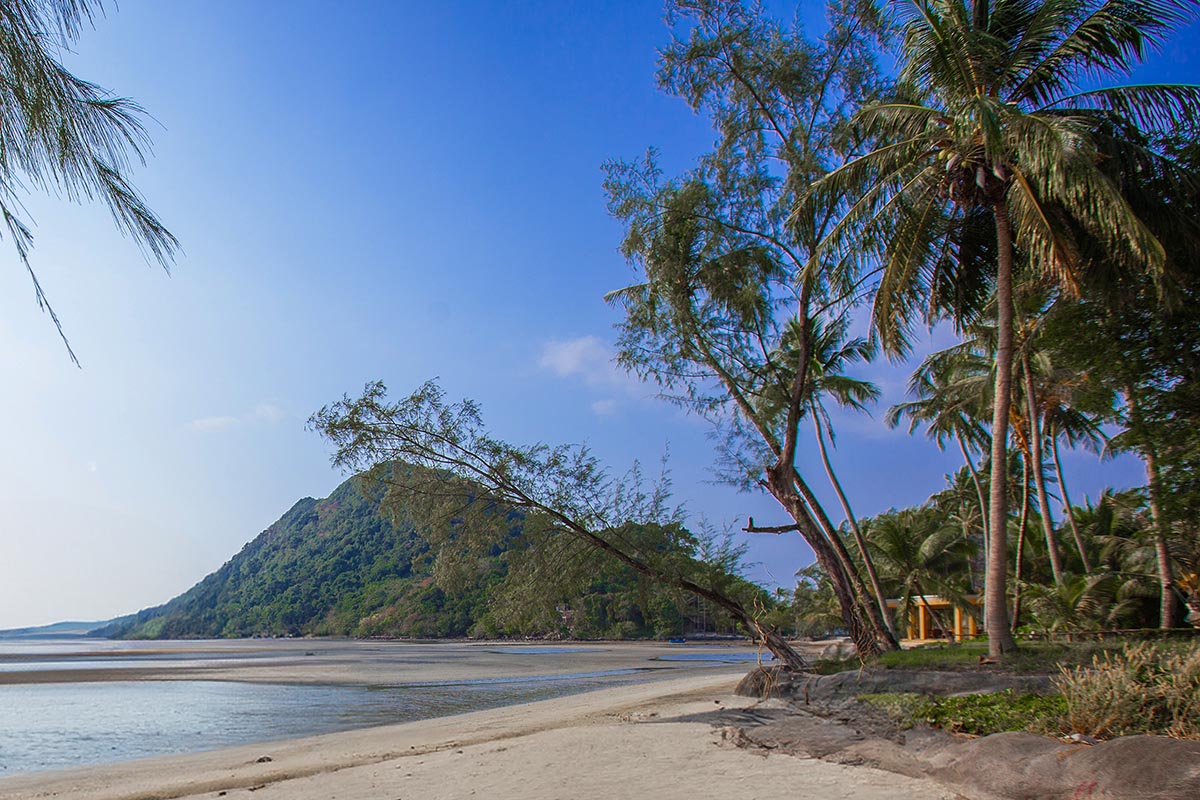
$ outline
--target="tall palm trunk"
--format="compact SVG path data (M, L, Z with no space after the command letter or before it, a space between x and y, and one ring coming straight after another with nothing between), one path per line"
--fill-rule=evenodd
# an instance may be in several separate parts
M989 655L996 659L1017 648L1008 624L1007 601L1007 546L1006 538L1007 504L1007 437L1011 398L1013 339L1013 269L1014 251L1011 222L1005 201L1002 197L996 201L994 208L998 249L998 264L996 284L997 316L997 343L992 430L992 449L990 482L989 529L990 535L985 590L986 618L985 625L989 640Z
M1042 527L1046 542L1053 579L1057 587L1064 586L1064 576L1045 485L1045 473L1043 463L1040 415L1036 398L1032 372L1027 355L1023 354L1021 358L1025 389L1025 394L1029 431L1031 464L1038 500Z
M899 644L876 604L872 602L868 591L853 560L820 502L802 477L797 472L794 476L795 485L820 525L838 558L855 592L856 604L860 609L871 628L875 637L883 642L882 649L888 651L899 649Z
M1056 476L1059 483L1064 514L1072 531L1073 538L1077 547L1085 573L1090 575L1094 572L1079 528L1074 516L1062 467L1059 452L1057 431L1052 431L1051 442L1052 457L1056 472Z
M898 639L896 628L889 612L884 594L867 544L839 481L832 467L828 454L819 417L814 407L813 419L819 450L826 472L838 498L853 536L858 547L874 594L876 603L883 622L894 639Z
M1170 629L1176 627L1175 600L1173 592L1173 573L1170 554L1166 539L1159 500L1158 485L1159 481L1157 461L1154 452L1148 448L1145 455L1148 484L1150 509L1154 534L1156 558L1159 575L1160 591L1160 629Z
M1165 521L1162 514L1159 493L1160 482L1157 459L1153 447L1147 444L1142 451L1147 476L1149 500L1160 589L1160 629L1170 629L1176 627L1172 566L1165 533ZM1140 433L1143 424L1140 406L1137 400L1137 396L1132 386L1126 386L1126 394L1130 409L1130 421L1134 430Z
M990 539L989 530L988 509L980 476L962 437L956 437L974 486L978 500L980 515L980 524L983 540L983 551L985 560L988 551ZM971 588L975 588L973 583Z
M1014 633L1019 626L1022 598L1022 577L1023 553L1025 544L1030 506L1029 486L1028 461L1023 458L1022 463L1022 504L1018 528L1018 535L1014 563L1014 581L1011 629Z

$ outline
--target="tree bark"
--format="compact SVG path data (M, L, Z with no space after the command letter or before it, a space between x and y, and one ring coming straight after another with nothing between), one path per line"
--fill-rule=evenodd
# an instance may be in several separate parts
M997 345L992 430L992 447L989 506L989 531L990 535L985 593L986 613L986 628L989 639L989 656L998 659L1017 648L1008 624L1007 603L1007 554L1006 550L1007 498L1007 437L1011 397L1013 341L1013 273L1014 249L1011 224L1005 200L1001 198L995 203L994 210L998 249L998 264L996 288L997 312Z
M864 537L839 481L832 467L828 454L819 418L813 408L813 419L820 453L826 472L838 498L853 536L858 547L871 585L882 621L893 641L889 643L898 646L898 635L887 606L885 596Z
M807 484L799 474L793 470L794 485L813 514L831 546L853 591L856 607L859 611L860 618L870 626L875 644L875 655L882 650L897 650L899 646L884 622L875 606L852 558L820 502ZM880 639L883 643L881 648Z
M1062 467L1059 452L1057 431L1054 431L1051 440L1052 457L1056 472L1056 476L1059 483L1064 514L1072 531L1073 538L1077 547L1085 573L1089 575L1093 574L1093 568L1079 528L1074 516Z
M981 481L977 469L961 436L956 438L973 482L978 500L980 513L980 523L983 539L983 551L985 560L990 541L988 519L988 510ZM972 583L972 589L976 588Z
M842 615L860 658L869 658L880 654L880 648L873 631L869 625L865 624L860 612L860 605L856 600L854 590L833 547L813 520L803 499L796 489L794 468L790 465L778 462L767 469L767 488L797 524L800 533L813 551L818 562L830 578Z
M1021 590L1023 553L1026 536L1029 507L1028 461L1022 461L1022 505L1018 529L1014 568L1013 606L1011 625L1011 629L1014 633L1019 626L1022 596Z
M1157 460L1152 449L1147 448L1145 456L1148 484L1149 502L1154 535L1156 558L1159 575L1160 591L1160 629L1171 629L1177 626L1175 610L1176 606L1173 590L1173 573L1170 554L1166 538L1159 500Z
M1161 510L1159 486L1159 473L1156 455L1152 445L1146 442L1141 450L1147 475L1149 502L1155 545L1156 558L1160 588L1160 629L1170 629L1176 627L1172 569L1169 550L1166 539L1165 524ZM1141 411L1133 386L1126 386L1126 394L1130 410L1130 422L1134 432L1141 433L1143 425Z
M1039 408L1036 399L1034 382L1028 356L1022 354L1021 363L1025 387L1025 394L1029 431L1031 462L1029 466L1032 470L1037 494L1042 527L1046 542L1053 580L1058 588L1064 586L1064 576L1045 485L1045 472L1043 467L1042 440Z

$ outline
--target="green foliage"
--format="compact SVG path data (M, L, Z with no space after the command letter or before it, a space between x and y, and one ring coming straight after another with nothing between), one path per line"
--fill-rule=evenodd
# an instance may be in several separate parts
M1055 695L1021 694L1011 690L996 693L963 695L951 697L932 697L909 693L861 694L858 699L883 710L896 722L906 728L920 722L956 733L982 735L1010 731L1029 731L1039 733L1057 732L1067 705L1063 697Z
M1100 738L1139 734L1156 734L1189 739L1200 739L1200 643L1184 648L1173 648L1153 643L1142 643L1125 647L1121 652L1095 656L1090 667L1062 668L1055 684L1065 699L1067 721L1071 730Z
M80 35L103 10L102 0L4 0L0 10L0 104L3 118L3 143L0 147L0 214L5 232L32 280L36 302L49 313L73 361L78 361L28 259L34 236L23 218L28 215L20 197L29 190L44 191L78 202L99 201L106 205L120 231L134 239L149 257L168 267L179 244L126 178L131 163L143 162L151 144L143 122L145 114L137 104L70 73L62 64L63 53L71 53Z

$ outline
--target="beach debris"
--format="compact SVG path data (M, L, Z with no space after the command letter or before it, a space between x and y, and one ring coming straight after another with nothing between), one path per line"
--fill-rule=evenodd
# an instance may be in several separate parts
M268 763L273 761L273 758L268 755L264 755L256 759L255 763Z

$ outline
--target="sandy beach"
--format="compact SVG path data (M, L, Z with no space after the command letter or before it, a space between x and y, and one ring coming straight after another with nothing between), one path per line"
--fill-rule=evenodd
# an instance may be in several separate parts
M921 800L954 796L937 784L864 767L853 767L793 756L769 756L741 749L723 740L722 722L732 715L753 712L756 702L730 693L745 669L726 668L528 704L391 726L193 754L51 773L37 773L0 780L0 799L64 798L90 800L243 797L259 800L396 800L482 796L506 800L561 800L636 797L673 798L839 798Z

